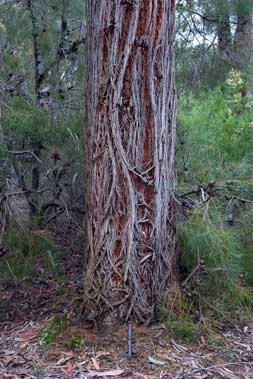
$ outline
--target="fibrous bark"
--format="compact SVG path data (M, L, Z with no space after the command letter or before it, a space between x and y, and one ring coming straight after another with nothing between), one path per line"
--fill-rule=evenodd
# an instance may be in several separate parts
M176 283L176 222L174 194L175 182L175 116L176 104L174 74L174 26L175 0L87 0L86 107L87 123L86 128L87 150L87 183L86 262L84 303L86 316L95 319L109 314L118 320L125 321L130 318L139 322L149 323L154 317L155 308L163 301L167 289Z

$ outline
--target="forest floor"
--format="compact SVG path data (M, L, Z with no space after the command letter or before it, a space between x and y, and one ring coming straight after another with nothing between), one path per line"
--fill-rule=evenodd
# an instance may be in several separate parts
M65 279L60 282L52 277L42 282L2 285L0 291L0 379L75 379L98 378L147 379L230 378L228 379L253 378L253 324L241 325L230 330L222 331L211 341L202 337L196 342L183 342L175 337L168 337L168 332L164 325L157 325L150 327L133 327L133 356L131 360L127 360L127 332L125 328L97 332L83 323L72 310L77 308L81 298L82 287L80 258L77 254L71 260L67 259L63 262Z

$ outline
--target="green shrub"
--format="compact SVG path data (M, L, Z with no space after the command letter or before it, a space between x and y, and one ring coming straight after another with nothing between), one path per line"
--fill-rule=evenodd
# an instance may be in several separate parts
M45 346L47 347L55 342L57 339L62 333L66 325L64 324L66 323L64 319L55 317L53 319L47 322L46 323L46 327L38 334L40 344Z
M241 94L241 89L245 84L238 72L232 71L224 85L214 90L196 95L189 93L182 95L179 99L178 122L178 153L179 185L182 185L185 181L189 183L202 183L213 178L220 181L237 178L241 174L248 179L253 155L252 149L253 139L253 100L249 97L244 98Z
M69 342L69 347L73 350L78 350L84 347L85 345L85 341L82 336L78 335L72 335Z
M187 291L196 295L192 297L195 309L201 305L201 311L206 312L222 320L232 311L235 312L234 316L237 317L236 310L253 304L253 297L250 290L244 287L241 278L244 268L244 260L245 250L242 243L238 229L227 227L219 213L212 211L210 216L204 219L200 211L196 210L187 222L181 223L180 228L181 268L183 276L186 280L200 263L204 268L204 272L199 269L196 275L191 278L187 285ZM228 319L233 318L232 313Z
M242 278L245 285L249 287L253 287L253 232L252 234L253 226L252 222L253 218L253 207L251 203L246 206L244 206L237 221L237 225L240 235L240 239L242 247L243 255L243 263Z
M10 99L8 104L4 109L2 116L2 128L6 139L11 138L17 143L30 143L34 144L38 143L43 145L50 146L57 144L58 148L64 144L69 143L71 136L75 136L77 140L82 140L83 132L83 119L82 121L83 113L80 111L73 111L63 115L56 119L52 115L49 111L33 104L20 97L15 97Z
M30 278L37 280L46 280L49 274L60 275L58 264L59 254L55 247L44 232L38 231L32 229L28 230L21 227L14 222L10 222L7 227L4 237L4 245L7 251L6 256L0 260L1 281L5 281L9 279L19 281Z
M206 187L211 180L215 183L213 196L206 205L199 194L191 195L193 209L185 214L184 221L179 224L181 256L182 282L192 273L200 261L204 262L202 269L188 281L186 291L192 304L191 312L201 307L201 311L219 319L244 317L243 312L247 315L247 309L251 309L253 302L252 288L253 284L253 241L252 224L253 208L251 203L244 202L239 199L246 199L253 200L252 164L253 160L253 97L243 95L247 89L247 84L239 71L231 70L224 83L215 89L198 94L186 93L179 98L178 125L178 192L182 193L190 191L198 186ZM189 198L185 197L186 203Z
M159 318L160 320L166 328L166 333L169 338L180 338L184 340L192 341L196 342L202 333L202 329L194 319L190 313L191 305L187 298L183 294L177 293L174 298L170 298L171 301L168 307L165 307L160 310L160 314Z

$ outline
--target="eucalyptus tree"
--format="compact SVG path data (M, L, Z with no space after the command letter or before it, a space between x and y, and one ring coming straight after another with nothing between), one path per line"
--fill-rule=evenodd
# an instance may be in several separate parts
M84 309L87 318L98 321L108 316L107 321L124 321L132 319L142 323L150 323L154 318L156 307L163 302L167 291L176 285L176 263L177 259L176 236L176 211L174 195L176 173L175 164L175 117L176 107L174 73L174 42L175 0L130 1L88 0L86 7L87 12L86 97L87 183L86 258Z

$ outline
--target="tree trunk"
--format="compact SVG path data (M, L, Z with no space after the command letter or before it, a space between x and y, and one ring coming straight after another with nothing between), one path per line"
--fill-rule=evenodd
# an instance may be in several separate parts
M247 14L239 14L237 21L237 27L235 32L234 43L234 49L236 58L235 60L235 64L237 68L247 74L249 71L252 76L252 64L253 52L252 54L253 46L253 20L252 11Z
M105 321L105 316L109 315L108 320L117 320L123 322L131 319L141 323L150 323L154 318L156 307L163 302L167 289L176 285L176 263L177 259L176 238L176 214L174 194L176 176L175 161L175 147L176 127L175 123L176 101L174 75L174 32L175 0L87 0L87 47L86 66L87 70L86 99L87 178L88 178L86 237L86 257L87 261L85 277L84 311L87 318Z
M217 24L218 44L219 53L223 60L228 58L226 57L230 57L232 45L232 35L231 30L230 19L229 15L225 15L221 17L220 18Z
M249 10L248 13L243 14L239 14L237 18L237 27L235 33L234 42L234 46L235 66L238 70L242 71L246 80L248 89L248 95L252 94L253 86L252 72L253 56L253 15L252 10Z
M217 21L217 25L218 47L218 55L222 63L219 68L219 74L220 80L224 81L226 79L227 75L231 68L231 64L233 63L233 48L232 33L231 29L230 20L229 10L227 2L223 4L222 14Z

